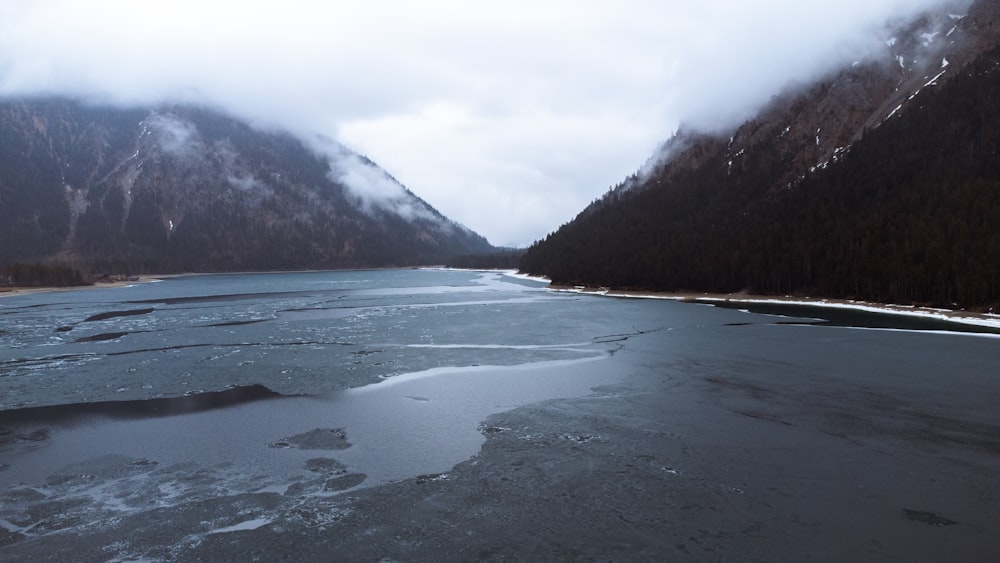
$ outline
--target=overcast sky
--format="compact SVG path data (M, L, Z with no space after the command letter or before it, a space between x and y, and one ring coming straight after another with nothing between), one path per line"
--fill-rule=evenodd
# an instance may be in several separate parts
M338 2L274 1L0 0L0 95L61 93L122 104L192 101L221 106L236 115L305 135L325 134L370 157L434 207L500 245L527 245L571 219L587 204L640 167L681 122L710 127L740 118L793 79L812 77L835 64L859 58L883 43L885 20L917 12L939 0L768 0L362 1Z

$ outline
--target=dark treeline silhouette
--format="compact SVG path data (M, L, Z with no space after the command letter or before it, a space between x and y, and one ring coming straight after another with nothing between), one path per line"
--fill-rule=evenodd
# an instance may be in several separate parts
M83 279L79 270L64 266L45 264L30 264L17 263L0 266L0 286L13 287L63 287L91 285Z
M523 271L547 275L556 283L671 291L682 290L819 295L829 297L989 309L1000 307L1000 62L1000 50L993 51L939 88L927 88L894 117L866 134L838 161L790 186L775 184L786 164L771 146L754 146L753 153L764 157L741 160L731 171L717 161L681 172L660 185L655 175L635 189L615 194L528 249L520 264Z
M506 270L520 268L520 261L525 252L525 249L501 249L496 252L477 254L466 254L456 256L449 260L446 265L453 268L478 269L499 269Z

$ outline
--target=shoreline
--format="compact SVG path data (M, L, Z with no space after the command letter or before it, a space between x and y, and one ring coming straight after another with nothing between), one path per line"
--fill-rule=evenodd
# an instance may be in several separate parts
M52 286L34 287L18 287L0 288L0 298L42 293L52 293L70 291L128 287L134 285L146 283L150 283L191 274L165 274L161 275L140 275L136 280L106 281L97 281L90 285L56 287Z
M816 307L848 309L867 312L916 317L994 328L1000 328L1000 314L978 313L968 311L861 301L843 299L782 296L784 297L738 293L724 294L720 293L672 292L617 290L605 288L595 288L580 286L563 286L549 284L552 291L619 298L671 300L685 302L710 304L719 302L732 303L811 306Z
M745 293L713 293L620 290L600 287L556 285L546 278L522 273L517 270L495 270L519 279L548 283L550 291L619 298L672 300L684 302L710 304L718 302L729 303L764 304L837 308L876 313L916 317L1000 329L1000 314L974 312L970 311L831 298L811 297L774 296ZM189 272L177 274L156 274L140 275L137 280L127 280L106 282L98 281L91 285L60 287L22 287L0 288L0 298L40 293L51 293L67 291L126 287L137 284L150 283L183 276L204 274ZM232 272L233 274L260 273L266 272ZM471 271L487 271L479 269L467 269Z
M218 272L189 272L170 274L148 274L140 275L134 280L108 281L95 281L92 285L69 286L8 287L0 287L0 298L38 293L51 293L69 291L127 287L138 284L155 282L175 278L188 276L266 274L298 273L336 271L362 271L388 269L418 269L423 268L434 269L430 267L406 267L390 268L352 268L325 270L255 270L228 272L224 271ZM511 273L517 270L510 270ZM539 281L549 281L539 279Z

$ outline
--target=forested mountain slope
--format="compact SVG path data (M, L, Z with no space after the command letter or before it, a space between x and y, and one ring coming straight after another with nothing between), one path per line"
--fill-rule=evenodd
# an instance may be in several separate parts
M484 238L442 216L369 160L328 139L309 146L290 134L256 129L246 123L209 109L185 106L127 109L86 105L73 100L52 98L0 100L0 265L24 262L59 264L97 273L304 269L442 264L455 255L488 252L492 248Z
M679 133L666 147L667 156L646 173L629 178L562 228L532 246L521 261L523 271L548 276L556 283L672 291L677 290L817 295L881 301L985 308L1000 306L1000 59L996 2L975 2L968 14L937 13L913 23L890 41L883 59L859 62L806 89L785 94L730 134Z

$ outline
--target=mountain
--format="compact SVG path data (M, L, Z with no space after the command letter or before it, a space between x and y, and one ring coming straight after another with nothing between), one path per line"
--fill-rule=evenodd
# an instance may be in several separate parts
M682 128L640 172L628 178L559 229L530 247L521 261L522 271L550 277L555 283L654 290L794 294L982 308L1000 307L1000 22L1000 4L994 0L956 3L887 29L884 51L869 59L856 61L812 84L787 88L753 117L727 132L702 132Z
M0 100L0 265L22 262L57 263L96 273L120 273L345 268L442 264L455 255L488 252L492 248L484 238L442 216L371 161L328 139L309 144L287 133L259 130L244 122L206 108L185 106L125 109L88 105L65 98Z

